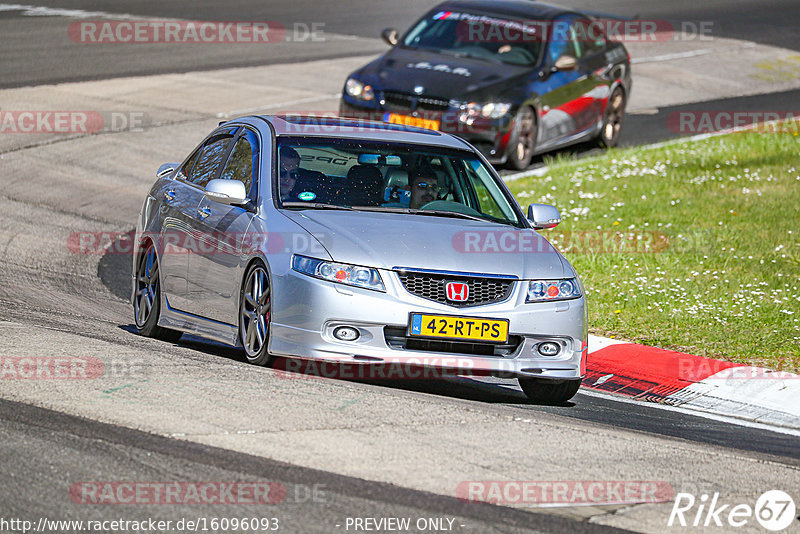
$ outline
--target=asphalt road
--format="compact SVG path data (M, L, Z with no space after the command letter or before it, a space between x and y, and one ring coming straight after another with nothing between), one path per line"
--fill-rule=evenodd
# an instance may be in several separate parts
M65 10L84 10L89 14L64 13L51 16L31 16L31 10L3 8L0 12L0 33L3 43L0 53L0 88L124 76L179 72L312 60L382 52L386 47L378 38L382 28L389 26L405 29L428 9L440 2L433 0L365 0L343 1L289 0L216 2L183 0L134 2L74 0L41 0L29 5ZM550 2L617 16L668 21L679 29L682 23L698 24L702 22L710 24L712 36L733 38L800 50L797 29L800 24L800 13L795 0L738 1L718 0L703 2L680 0L666 3L658 1L606 0L599 2L583 0L575 2ZM70 23L80 19L96 20L128 14L133 18L227 21L274 21L289 29L287 39L298 39L293 42L230 45L226 44L124 44L104 45L75 43L67 36ZM315 43L304 31L316 23L325 41Z
M411 518L413 524L420 518L444 519L452 531L468 533L611 533L628 531L546 514L509 509L484 503L466 502L457 499L300 467L259 457L167 438L88 420L22 404L0 400L0 456L5 484L0 485L0 516L7 520L11 517L38 523L42 517L52 521L84 521L120 518L129 521L170 521L176 526L181 519L193 521L216 518L257 518L279 526L278 531L297 533L346 531L349 516ZM245 484L270 483L269 504L252 504L247 494L237 502L206 504L180 504L156 502L151 493L126 506L114 516L107 513L114 496L96 504L90 499L100 495L72 489L74 483L107 481L154 483L191 482L215 484L235 481ZM58 532L80 532L77 528L52 528ZM167 531L182 532L174 527Z
M175 346L133 335L126 292L129 257L73 254L65 244L78 231L130 231L157 165L187 151L217 119L188 97L167 95L159 85L132 89L111 82L102 89L3 92L0 102L32 106L71 96L108 98L115 107L131 101L134 110L160 110L167 118L143 131L59 138L5 138L0 151L3 186L0 195L0 352L3 357L93 357L108 365L137 363L142 371L76 381L4 380L0 406L0 516L63 519L134 517L227 516L251 512L247 507L126 507L74 505L66 492L74 482L89 480L275 480L291 488L323 483L328 493L325 503L291 503L277 508L287 532L337 532L336 523L346 516L456 517L473 532L590 531L609 525L650 532L663 531L670 503L528 511L462 503L453 497L459 480L663 480L678 491L686 486L713 488L729 500L750 501L767 489L796 487L800 441L797 436L723 422L584 393L562 407L532 405L507 383L464 380L441 382L365 382L288 379L273 371L245 365L237 351L188 337ZM320 59L381 52L385 46L373 38L387 20L401 28L432 2L369 1L357 3L275 2L270 4L193 2L52 2L56 7L131 14L138 17L231 20L324 21L332 39L323 43L283 43L265 52L248 46L94 47L71 43L65 33L76 14L32 18L19 9L0 11L2 87ZM798 16L792 2L680 2L672 3L604 2L601 8L618 14L675 20L716 20L723 35L797 48L793 35ZM631 140L657 140L664 116L684 105L629 117ZM718 101L719 109L789 107L797 92L769 96L740 97ZM187 77L185 82L224 85L224 81Z

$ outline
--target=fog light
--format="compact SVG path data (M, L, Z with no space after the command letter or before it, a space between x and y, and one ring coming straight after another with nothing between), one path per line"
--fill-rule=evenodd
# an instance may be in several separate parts
M344 326L336 328L333 332L333 336L338 339L344 341L353 341L357 340L360 336L358 330L351 327Z
M553 356L557 355L560 351L560 344L553 342L543 342L538 345L537 349L540 354L544 356Z

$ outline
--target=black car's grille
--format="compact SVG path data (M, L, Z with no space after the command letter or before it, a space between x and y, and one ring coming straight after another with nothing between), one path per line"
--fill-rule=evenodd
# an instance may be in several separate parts
M513 335L509 336L508 342L504 344L424 339L407 336L406 329L402 327L394 327L386 326L384 330L385 341L389 347L394 349L411 350L485 356L505 357L515 353L522 342L522 337Z
M508 298L513 288L513 280L503 279L456 276L434 273L424 273L400 271L398 275L405 289L412 294L430 300L456 307L467 307L488 304L502 301ZM468 299L462 302L455 302L447 299L446 284L450 282L466 283L469 288Z
M450 100L432 97L425 97L398 92L388 91L383 92L384 108L391 110L407 110L414 111L418 110L433 111L447 111L450 107Z

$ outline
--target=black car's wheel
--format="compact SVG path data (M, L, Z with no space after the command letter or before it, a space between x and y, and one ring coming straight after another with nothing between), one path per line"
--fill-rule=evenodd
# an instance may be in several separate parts
M141 335L173 342L178 340L182 336L181 332L161 327L157 325L160 313L160 281L158 261L154 245L149 243L139 252L135 276L135 292L133 300L134 315L137 332Z
M529 106L525 106L520 109L515 118L508 154L507 163L508 167L515 170L525 170L530 164L534 151L536 140L536 116L534 110Z
M560 381L530 378L519 378L519 382L522 389L529 399L535 402L549 404L561 404L571 399L578 391L582 380L568 380Z
M272 359L268 352L268 345L271 310L271 294L268 274L262 263L254 263L248 271L240 294L239 332L248 362L257 365L265 366L271 363Z
M616 146L618 142L623 122L625 107L625 93L620 87L616 87L609 98L604 115L601 129L596 139L599 146L604 148L608 148Z

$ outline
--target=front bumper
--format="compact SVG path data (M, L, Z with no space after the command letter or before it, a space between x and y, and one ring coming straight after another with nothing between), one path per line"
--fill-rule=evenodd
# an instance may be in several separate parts
M386 287L386 293L351 287L313 278L291 271L273 281L273 315L270 330L270 354L352 364L402 364L416 367L458 370L460 375L472 373L557 379L578 379L584 376L586 367L587 341L585 301L583 297L569 301L525 304L525 282L516 282L510 297L504 302L465 308L457 308L418 297L406 291L395 271L379 270ZM421 312L509 320L510 343L498 348L495 355L484 354L485 344L462 344L434 343L420 349L419 343L412 343L410 349L404 346L403 337L411 312ZM357 328L361 336L355 341L340 341L333 336L333 330L341 325ZM539 354L535 347L544 340L558 342L562 348L557 356L546 357ZM466 349L463 345L481 345Z
M434 120L440 123L439 131L455 135L463 139L479 150L491 164L501 164L506 161L509 141L512 129L511 113L500 119L489 119L479 118L471 125L461 122L458 117L459 113L457 109L452 108L446 111L413 111L409 109L385 109L376 102L374 107L369 107L363 103L343 95L340 104L339 115L345 117L384 122L386 114L391 113Z

